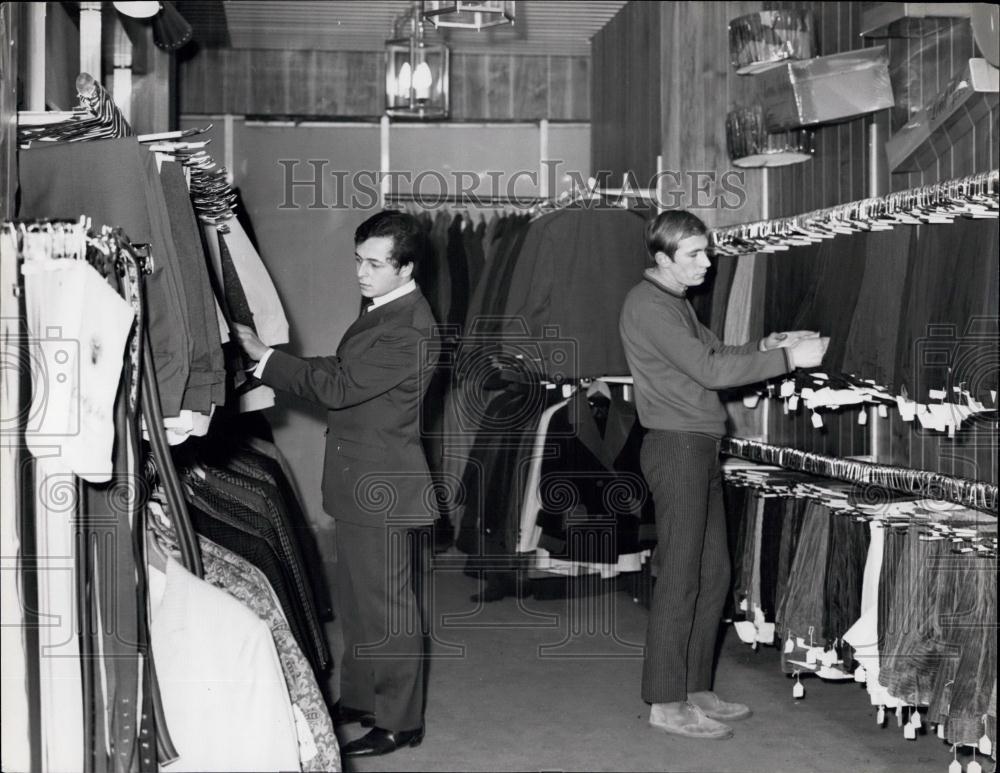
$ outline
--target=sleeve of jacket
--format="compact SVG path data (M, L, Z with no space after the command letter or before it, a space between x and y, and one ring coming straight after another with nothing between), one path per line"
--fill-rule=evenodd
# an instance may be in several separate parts
M701 341L686 325L681 315L672 313L666 317L660 316L667 324L649 326L649 340L656 351L681 371L707 389L718 390L742 386L783 374L791 370L785 349L777 349L760 353L756 348L756 343L729 347L722 345L714 335L708 342Z
M422 334L415 328L406 327L395 329L380 336L374 344L356 358L342 358L335 356L318 357L302 359L277 350L267 361L261 380L269 386L289 392L331 409L345 408L368 401L394 388L419 373Z

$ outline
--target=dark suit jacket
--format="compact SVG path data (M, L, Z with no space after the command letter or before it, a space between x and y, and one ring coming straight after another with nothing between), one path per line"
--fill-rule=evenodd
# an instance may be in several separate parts
M361 525L377 526L432 523L434 517L430 510L434 495L420 436L420 402L436 361L431 334L435 322L427 301L418 290L364 313L345 333L335 355L303 359L275 350L268 360L261 379L267 385L293 393L329 408L323 484L323 505L326 512L337 519Z

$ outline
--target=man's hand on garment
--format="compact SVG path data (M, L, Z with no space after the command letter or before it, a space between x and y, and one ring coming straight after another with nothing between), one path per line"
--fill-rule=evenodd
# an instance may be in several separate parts
M776 333L772 333L761 341L761 351L767 351L778 348L784 348L793 346L801 340L812 338L819 338L819 333L815 331L799 330L801 331L787 331Z
M250 327L234 322L232 328L239 343L250 358L256 361L260 360L268 350L269 347L262 343L258 336Z

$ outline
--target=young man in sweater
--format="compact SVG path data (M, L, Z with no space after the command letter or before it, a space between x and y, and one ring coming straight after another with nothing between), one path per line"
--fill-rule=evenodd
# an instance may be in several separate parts
M719 453L727 415L717 392L778 376L799 367L818 367L829 341L810 331L779 333L741 345L726 345L698 321L686 295L687 288L702 284L709 268L707 226L690 212L672 211L661 214L647 226L646 243L653 264L626 298L620 318L620 333L635 386L637 412L645 433L640 462L654 500L658 543L657 556L658 575L649 617L642 682L642 698L651 705L650 724L669 733L701 739L728 738L733 732L725 722L750 716L748 706L721 700L711 688L715 644L730 577Z

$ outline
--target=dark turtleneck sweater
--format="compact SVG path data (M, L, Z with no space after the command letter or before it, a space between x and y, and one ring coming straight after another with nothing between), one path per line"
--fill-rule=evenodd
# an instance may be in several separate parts
M635 384L637 412L642 425L648 429L704 433L719 437L725 434L726 412L716 391L757 382L789 372L791 368L785 348L759 352L759 340L738 346L723 345L714 333L699 322L691 305L684 295L671 290L648 274L628 293L620 316L619 327L627 361Z

